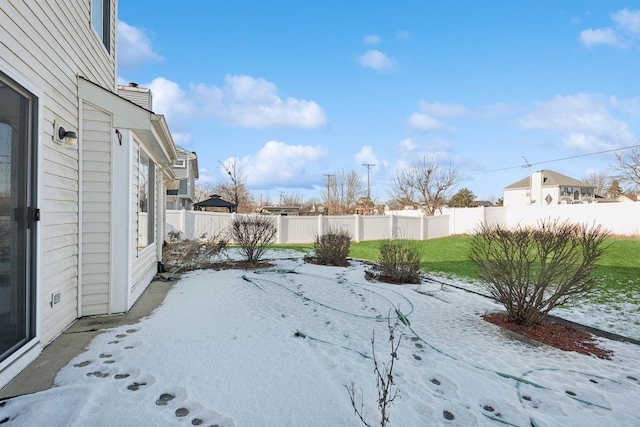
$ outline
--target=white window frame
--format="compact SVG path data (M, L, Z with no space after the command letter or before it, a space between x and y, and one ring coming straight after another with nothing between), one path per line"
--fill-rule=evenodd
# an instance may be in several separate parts
M156 208L155 204L156 200L155 163L142 147L140 147L138 157L138 201L137 206L138 222L138 241L137 245L139 251L152 245L155 240L155 214ZM145 230L140 229L140 213L146 213L147 218ZM146 184L140 181L143 175L143 170L146 170ZM143 189L146 195L146 199L140 199ZM142 242L140 236L147 236Z
M100 40L109 53L111 53L111 23L110 19L111 13L111 0L91 0L91 25Z

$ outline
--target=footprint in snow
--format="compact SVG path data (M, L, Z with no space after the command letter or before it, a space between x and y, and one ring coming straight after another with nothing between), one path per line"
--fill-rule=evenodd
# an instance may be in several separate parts
M156 405L161 406L165 406L172 400L176 397L174 394L168 393L162 393L156 401Z

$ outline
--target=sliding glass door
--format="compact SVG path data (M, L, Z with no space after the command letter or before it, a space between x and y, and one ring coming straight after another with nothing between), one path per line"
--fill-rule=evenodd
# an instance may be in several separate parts
M39 214L36 208L35 179L36 133L35 122L38 99L0 72L0 363L29 341L35 337L35 320L36 310L35 277L36 234L35 223Z

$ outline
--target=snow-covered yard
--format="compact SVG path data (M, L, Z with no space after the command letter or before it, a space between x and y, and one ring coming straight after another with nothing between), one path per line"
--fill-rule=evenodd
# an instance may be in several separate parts
M275 268L256 271L197 271L184 275L153 315L139 323L111 330L97 337L88 348L59 373L54 389L13 399L0 408L0 420L8 418L11 426L149 426L153 425L256 426L362 426L354 413L346 387L352 381L363 394L364 415L371 425L380 425L370 340L375 330L377 358L382 362L389 361L388 315L394 323L398 309L409 322L397 324L396 334L402 337L393 376L400 394L390 409L391 426L563 426L640 425L637 405L640 394L640 346L602 339L600 344L615 352L611 361L524 342L481 320L480 314L501 309L496 302L456 288L434 284L399 286L367 282L364 278L365 265L354 261L348 269L304 264L294 252L276 252Z

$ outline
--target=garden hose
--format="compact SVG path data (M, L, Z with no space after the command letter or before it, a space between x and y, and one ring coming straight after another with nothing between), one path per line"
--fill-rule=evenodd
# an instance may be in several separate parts
M397 292L391 291L407 301L412 309L408 313L404 313L387 297L370 289L371 285L366 284L350 283L352 285L379 296L391 304L396 315L395 319L390 316L384 317L380 315L376 316L366 316L336 308L305 296L275 281L260 277L260 281L276 285L297 296L325 308L351 316L379 321L385 320L396 320L405 325L417 339L438 353L453 360L466 363L432 345L420 336L413 328L408 317L413 313L414 307L409 299ZM496 371L474 364L469 365L482 371L495 373L501 377L515 381L520 403L524 405L521 397L520 386L524 384L553 392L558 391L524 378L534 372L555 370L550 368L540 368L529 371L521 376L514 375ZM257 274L295 274L320 277L326 279L325 277L312 274L300 273L292 269L261 269L253 272ZM337 346L356 353L365 358L371 357L357 350L316 338L304 333L297 331L295 335L331 345ZM564 393L562 395L582 404L610 411L612 408ZM430 281L457 288L466 292L470 292L486 297L486 295L433 279L429 279ZM507 425L516 426L497 417L482 413L484 416L492 420ZM612 379L604 378L578 371L569 371L586 376L600 378L618 384L622 383ZM265 292L264 288L260 287L255 281L243 275L243 279L253 283ZM535 427L539 425L534 419L530 418L531 425ZM568 371L563 369L554 369L558 371Z

